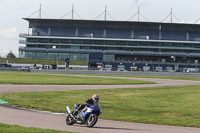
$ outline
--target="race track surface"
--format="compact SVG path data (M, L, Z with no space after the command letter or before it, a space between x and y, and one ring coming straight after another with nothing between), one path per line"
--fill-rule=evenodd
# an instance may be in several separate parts
M169 126L162 125L146 124L134 123L126 122L122 122L107 120L99 120L97 124L96 124L94 128L86 128L85 125L79 125L67 126L65 123L65 116L61 115L51 114L42 112L23 110L25 109L18 109L0 106L0 122L3 123L14 124L23 126L28 127L34 127L48 129L53 129L57 130L77 132L86 133L112 133L110 132L119 133L200 133L200 128L191 128L187 127ZM200 81L175 80L166 79L136 78L124 78L122 79L127 79L140 80L157 82L157 84L135 85L0 85L0 94L18 92L26 92L49 91L60 91L67 90L88 89L92 89L125 88L133 88L146 87L167 86L190 85L200 85ZM104 77L102 76L92 76L95 77ZM113 77L116 78L121 78L123 77ZM87 77L92 77L90 76L84 76ZM110 77L105 77L108 78Z

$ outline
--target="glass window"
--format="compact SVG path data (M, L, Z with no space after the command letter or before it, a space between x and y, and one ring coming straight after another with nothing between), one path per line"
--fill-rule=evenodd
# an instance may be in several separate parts
M38 45L38 48L46 48L46 45Z
M74 54L70 53L70 59L74 60L78 60L79 54Z
M37 58L37 53L35 52L25 52L25 58Z
M116 43L116 41L106 41L106 44L111 45L115 45Z
M59 39L50 39L49 42L52 43L59 43L60 42Z
M60 45L56 47L59 48L63 48L67 49L71 47L67 45ZM52 46L51 45L51 47L52 47Z
M157 47L161 45L157 42L149 42L148 44L149 46L153 46Z
M185 44L182 46L187 47L192 47L192 44Z
M83 46L81 46L80 49L91 49L91 47Z
M128 46L137 46L137 42L129 41L127 43Z
M28 45L27 43L26 47L38 47L38 45Z
M93 44L93 40L83 40L83 42L82 40L83 44Z
M50 41L46 38L39 38L38 41L40 43L48 43Z
M126 42L124 41L117 41L117 44L120 45L126 45Z
M71 40L65 39L60 39L60 43L62 43L71 44Z
M81 56L80 55L80 60L89 60L89 54L80 54Z
M47 56L48 54L48 58L57 58L58 56L58 54L56 53L48 53Z
M162 46L171 46L171 43L166 42L162 42L161 45Z
M63 59L63 60L67 58L69 58L69 53L59 53L58 57L59 55L59 59Z
M103 58L103 60L108 61L114 61L115 59L115 55L104 55Z
M47 53L42 53L38 52L37 54L37 58L40 58L38 59L43 58L47 58L47 56L48 58Z
M70 46L71 49L80 49L80 46Z
M25 58L25 52L23 51L19 51L19 57L21 58Z
M72 44L82 44L82 40L72 40Z
M38 39L36 38L27 38L27 42L30 43L38 42Z
M105 44L105 42L101 40L94 40L94 44Z
M195 49L196 48L200 48L200 44L194 44Z

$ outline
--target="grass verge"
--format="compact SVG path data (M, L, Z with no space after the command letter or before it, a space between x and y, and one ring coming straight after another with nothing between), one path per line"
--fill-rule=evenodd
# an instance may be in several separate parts
M58 85L56 84L65 85L111 85L118 84L116 85L125 84L152 84L155 82L144 81L134 80L107 78L88 77L69 76L67 75L51 75L35 73L36 74L30 73L26 73L18 72L12 73L8 72L0 72L0 84L41 84Z
M153 78L162 79L166 79L181 80L189 80L200 81L200 77L183 77L185 76L179 77L175 77L174 75L174 77L160 76L137 76L133 75L135 76L131 75L110 75L108 76L115 77L128 77L143 78Z
M71 132L58 131L54 130L42 129L37 128L25 127L15 125L11 125L0 123L0 133L69 133Z
M32 93L25 92L9 94L0 95L0 98L8 102L13 105L22 107L27 108L57 112L66 112L65 106L68 105L72 108L74 103L83 103L86 99L91 97L92 94L97 93L101 96L100 102L103 112L100 118L113 120L133 122L161 124L181 126L200 127L200 99L199 101L200 93L200 86L196 85L197 86L186 86L166 87L144 88L115 89L95 90L77 90L73 91L51 92L38 92Z

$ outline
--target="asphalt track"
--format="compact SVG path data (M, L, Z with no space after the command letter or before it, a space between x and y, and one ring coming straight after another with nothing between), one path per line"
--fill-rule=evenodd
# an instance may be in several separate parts
M63 115L46 113L42 112L23 110L25 109L19 109L0 106L0 123L14 124L23 126L28 127L34 127L48 129L53 129L57 130L77 132L86 133L109 133L113 132L118 133L200 133L200 128L181 127L177 126L167 126L163 125L145 124L137 123L123 122L108 120L99 120L97 124L96 124L94 128L86 128L85 125L79 125L67 126L65 123L65 116ZM168 86L191 85L200 85L200 81L176 80L165 79L137 78L124 78L122 79L127 79L140 80L157 82L157 84L129 85L0 85L0 94L18 92L26 92L49 91L60 91L67 90L88 89L92 89L125 88L134 88L145 87ZM96 77L103 77L101 76L93 76ZM116 78L121 78L123 77L113 77ZM90 75L85 77L91 77ZM108 78L110 77L105 77Z

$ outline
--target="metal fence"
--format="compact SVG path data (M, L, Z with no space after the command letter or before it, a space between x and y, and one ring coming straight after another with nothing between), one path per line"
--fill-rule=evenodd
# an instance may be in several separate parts
M141 72L135 71L131 72L131 71L126 72L110 71L105 71L89 70L47 70L41 69L43 70L33 69L24 69L8 68L0 68L0 71L13 71L30 72L35 72L52 73L59 73L76 74L87 74L104 75L121 75L144 76L159 76L176 77L200 77L200 73L195 73L179 72L147 72L139 71Z

